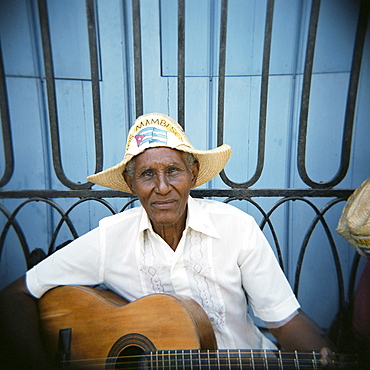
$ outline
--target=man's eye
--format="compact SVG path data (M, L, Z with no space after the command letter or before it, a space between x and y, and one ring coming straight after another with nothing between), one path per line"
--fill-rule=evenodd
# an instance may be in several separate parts
M143 172L141 176L148 177L148 176L152 176L152 174L153 174L151 170L147 170Z
M173 173L177 172L179 170L175 167L171 167L168 169L168 173L172 174Z

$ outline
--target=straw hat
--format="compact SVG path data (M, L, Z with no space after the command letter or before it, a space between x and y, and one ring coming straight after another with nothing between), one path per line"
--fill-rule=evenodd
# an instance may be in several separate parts
M198 161L200 165L198 177L194 187L200 186L213 178L223 169L231 155L231 147L225 144L217 148L210 150L198 150L194 148L186 136L181 126L173 119L165 114L157 113L150 113L137 118L133 124L129 132L126 147L126 152L122 161L116 165L108 169L88 177L87 180L96 184L124 192L130 193L131 191L124 179L123 175L126 165L131 159L149 148L158 147L167 147L185 152L192 153Z
M370 257L370 179L368 179L357 189L354 192L349 198L344 208L336 230L342 236L352 244L362 256Z

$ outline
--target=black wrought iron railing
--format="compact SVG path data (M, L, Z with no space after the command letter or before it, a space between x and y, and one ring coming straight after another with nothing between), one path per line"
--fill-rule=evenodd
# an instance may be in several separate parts
M330 209L340 202L344 202L354 190L335 188L344 178L348 171L351 158L356 102L365 40L368 25L369 9L367 0L361 2L348 91L339 170L331 180L326 182L316 182L309 177L306 170L306 147L308 112L310 100L310 91L317 25L320 12L320 0L313 0L308 32L299 123L299 137L296 160L299 176L308 187L307 189L266 189L250 188L260 179L265 160L266 122L270 67L270 55L274 9L274 0L267 1L261 85L257 164L255 172L247 181L240 183L232 181L223 170L220 176L226 187L222 189L196 189L191 192L196 197L210 197L221 198L226 202L241 200L248 202L258 210L262 216L261 229L268 227L272 235L280 264L284 267L280 242L275 232L272 217L279 208L288 203L303 202L313 210L315 215L303 239L295 272L294 290L298 294L300 284L301 270L307 246L314 229L321 223L329 243L336 269L339 295L339 306L343 307L346 300L346 288L340 261L332 232L326 221L325 216ZM14 210L9 211L4 205L0 205L0 210L5 220L0 236L0 257L3 250L5 240L10 229L15 231L29 268L31 264L31 251L26 237L17 219L19 212L30 202L43 202L59 215L59 220L51 234L48 249L50 253L55 249L57 237L62 225L66 225L73 239L79 236L69 214L83 202L99 202L112 213L122 211L135 201L129 194L111 190L94 190L91 183L78 183L69 179L62 166L57 103L47 4L47 0L38 0L39 21L42 39L43 60L46 84L53 166L57 178L68 190L45 189L0 190L0 199L24 199ZM86 0L86 9L90 58L95 144L96 172L103 169L103 136L101 122L101 111L98 50L98 43L96 27L95 0ZM4 187L11 180L14 168L14 153L7 97L7 88L2 55L0 51L0 93L2 136L4 151L5 170L0 181L0 186ZM217 144L221 145L224 139L225 69L226 64L228 1L222 0L220 26L218 90ZM137 116L143 113L143 86L140 11L140 0L132 0L132 19L134 62L135 107ZM178 0L178 121L184 126L185 114L185 0ZM270 210L265 210L258 204L258 198L278 198ZM353 292L359 260L357 255L354 260L350 281L350 296ZM128 198L121 210L117 210L108 202L112 198ZM73 201L66 211L57 202L62 198L67 198ZM330 200L320 209L312 200L318 198Z

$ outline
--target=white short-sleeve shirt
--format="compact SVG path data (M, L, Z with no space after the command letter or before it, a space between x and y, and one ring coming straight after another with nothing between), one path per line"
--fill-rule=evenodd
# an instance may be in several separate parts
M274 349L275 345L263 335L254 324L248 313L248 306L245 292L255 315L266 322L281 322L296 312L299 305L284 275L268 242L252 217L230 205L215 201L196 199L189 197L186 227L177 248L174 252L153 230L145 211L141 206L101 220L99 227L80 237L27 272L27 287L34 296L39 298L49 289L59 285L91 285L102 284L131 301L152 293L172 293L190 296L200 304L209 316L214 328L219 348L233 348Z

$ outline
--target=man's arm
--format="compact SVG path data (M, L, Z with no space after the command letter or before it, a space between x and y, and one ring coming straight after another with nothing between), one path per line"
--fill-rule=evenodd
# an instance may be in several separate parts
M270 328L269 330L277 340L284 350L295 350L302 351L306 350L313 351L320 351L322 361L324 365L331 363L333 345L318 326L307 316L300 310L298 314L291 319L288 323L278 328Z
M26 286L25 281L25 277L21 277L3 290L0 294L0 338L1 358L5 363L5 368L30 369L48 369L52 368L41 343L41 339L39 334L38 315L37 300L31 295Z

